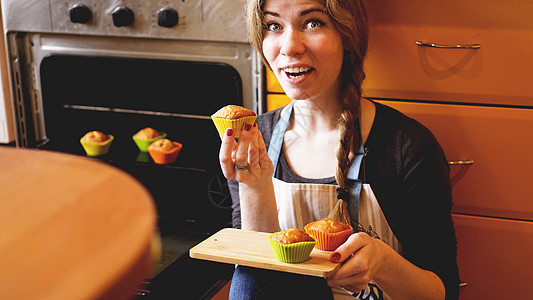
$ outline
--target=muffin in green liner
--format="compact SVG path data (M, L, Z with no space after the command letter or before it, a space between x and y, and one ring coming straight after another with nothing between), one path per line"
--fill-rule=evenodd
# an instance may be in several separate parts
M164 138L166 138L167 134L165 132L161 132L161 134L160 135L150 139L140 138L135 135L132 136L132 138L135 143L141 152L148 152L148 148L150 144L157 140Z
M289 263L298 263L307 260L317 241L311 241L297 242L290 244L283 244L276 241L271 238L271 237L279 232L268 235L268 239L275 256L278 261ZM315 238L311 236L313 239Z

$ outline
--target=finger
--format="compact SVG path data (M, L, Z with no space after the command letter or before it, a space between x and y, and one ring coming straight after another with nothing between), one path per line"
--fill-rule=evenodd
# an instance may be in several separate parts
M350 237L345 243L335 250L331 257L334 259L340 256L344 262L340 268L335 273L330 276L332 280L338 280L343 278L347 278L352 276L367 277L369 276L370 266L370 261L369 252L365 250L369 242L370 237L364 233L357 233L350 236ZM364 280L369 280L370 278Z
M257 123L256 125L255 122L251 130L252 137L251 137L248 150L248 161L252 170L255 168L259 168L259 157L260 153L259 144L259 137L260 139L259 131L257 127Z
M229 179L234 179L235 170L234 167L234 155L231 154L234 153L237 144L234 138L234 131L232 128L228 128L222 137L222 141L219 153L219 160L221 168L225 177Z
M366 282L370 280L370 267L365 258L361 257L362 254L356 253L349 259L333 274L328 278L340 285L354 284Z
M340 246L330 255L330 261L335 262L342 262L348 259L354 253L368 244L368 241L365 236L369 236L365 233L359 232L353 234Z
M259 157L259 163L260 167L264 170L272 169L273 171L273 165L268 155L268 151L265 144L264 139L260 130L258 130L258 137Z
M237 164L241 166L246 166L249 164L248 159L248 151L251 140L253 135L252 134L251 130L253 126L251 126L253 125L248 123L243 126L243 130L241 132L237 146L237 150L235 156L235 164Z

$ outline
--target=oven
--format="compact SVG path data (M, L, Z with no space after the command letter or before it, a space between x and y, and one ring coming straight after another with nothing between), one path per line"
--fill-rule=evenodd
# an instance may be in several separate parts
M233 266L189 259L187 250L219 229L231 226L231 199L218 163L219 136L209 116L226 104L242 105L258 113L263 111L262 72L260 58L247 42L243 14L243 0L1 0L16 129L16 146L64 152L79 155L85 155L79 139L88 131L97 130L113 135L114 139L107 154L95 158L130 173L149 189L156 203L163 248L161 262L149 277L141 298L176 297L182 299L209 298L231 275ZM133 134L146 126L167 133L167 138L181 143L183 147L176 161L165 165L155 164L147 153L139 151L132 139Z

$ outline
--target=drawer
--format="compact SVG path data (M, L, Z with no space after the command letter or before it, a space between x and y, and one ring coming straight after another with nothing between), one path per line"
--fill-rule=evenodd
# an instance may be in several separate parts
M418 103L386 101L379 101L395 108L425 125L434 133L444 150L449 161L459 161L474 160L472 165L451 165L451 175L453 190L454 212L516 219L533 220L533 203L530 198L533 193L533 184L531 184L531 174L533 167L533 109L524 109Z
M533 251L533 222L529 222L458 215L453 215L458 243L458 262L461 281L468 284L460 289L460 300L495 299L530 299L531 273L533 269L533 261L530 256Z
M276 109L282 107L286 105L292 101L287 95L283 94L267 94L267 111L275 110Z
M371 33L365 68L367 77L364 83L364 95L368 97L394 99L409 99L475 103L502 104L524 106L532 106L531 79L533 75L533 28L530 17L533 7L533 1L519 0L511 2L491 0L471 0L429 1L417 0L395 1L376 0L368 2ZM480 43L480 49L444 49L417 46L417 41L449 45Z

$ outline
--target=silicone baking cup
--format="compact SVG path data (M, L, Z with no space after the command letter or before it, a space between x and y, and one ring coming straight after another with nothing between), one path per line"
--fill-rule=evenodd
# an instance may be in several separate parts
M182 148L182 144L177 142L172 141L172 142L176 147L168 151L165 151L148 149L148 151L150 155L156 164L166 164L174 162L177 158L179 153Z
M289 263L298 263L307 260L317 241L300 242L289 244L282 244L270 238L278 232L268 235L268 239L275 256L278 261Z
M105 141L101 142L91 142L83 141L80 138L80 142L85 151L88 156L97 156L107 154L110 148L112 142L114 138L112 135L108 135L109 138Z
M334 233L328 233L320 231L308 229L308 223L304 228L307 233L315 238L317 242L315 246L318 250L332 251L334 250L346 241L351 234L353 229L352 227L343 231L338 232Z
M236 119L231 119L211 117L220 136L224 135L227 128L232 128L234 131L234 137L237 138L239 137L243 126L248 123L250 124L254 124L257 116L249 116L245 117Z
M143 139L135 137L135 135L132 136L132 138L137 146L141 152L146 152L148 151L148 147L151 143L155 141L166 137L167 135L166 133L162 132L161 131L161 135L156 137L152 139Z

